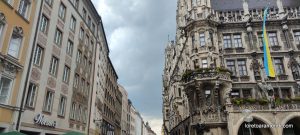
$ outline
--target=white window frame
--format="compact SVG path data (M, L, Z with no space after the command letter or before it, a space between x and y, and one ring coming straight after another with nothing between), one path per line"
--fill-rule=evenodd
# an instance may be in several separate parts
M46 93L44 103L43 111L47 112L51 112L52 110L54 97L55 93L51 91L47 90Z
M3 96L4 97L3 93L3 89L2 78L4 78L10 80L10 84L8 86L7 90L7 94L5 95L5 101L1 103L0 101L0 103L3 104L8 104L9 102L12 91L12 88L14 81L13 79L6 76L4 76L0 74L0 100Z
M74 81L74 88L78 88L78 86L80 78L78 74L75 74Z
M205 34L204 32L200 33L199 34L199 41L200 47L202 47L206 45Z
M62 18L60 19L65 20L66 11L66 7L61 1L59 8L58 14L59 18Z
M31 4L29 0L20 0L18 9L18 13L25 18L27 18L27 15L29 10L30 4Z
M48 30L49 19L43 14L41 19L40 30L42 32L45 34L47 34Z
M58 67L59 65L59 59L57 57L53 56L52 55L50 66L49 73L55 76L56 76Z
M70 24L70 28L74 33L76 26L76 19L72 14Z
M242 35L240 34L233 34L233 37L235 48L242 48L243 46L242 39Z
M64 108L66 108L67 98L65 96L61 96L60 99L58 113L59 116L65 116L66 109Z
M69 82L70 71L70 67L69 67L65 65L63 75L63 81L67 83Z
M8 50L8 54L11 56L12 56L18 59L19 57L21 46L22 46L23 36L17 34L13 32L13 33L11 37L9 46Z
M202 68L208 68L208 63L207 59L203 59L201 60Z
M57 28L55 32L55 37L54 41L56 45L61 46L62 42L62 38L63 34L62 31Z
M76 61L79 65L81 62L82 52L78 50L77 52Z
M70 114L70 119L75 120L76 118L76 116L77 106L75 102L72 102Z
M67 54L71 56L72 56L73 52L73 49L74 45L73 41L69 40L68 41L66 51Z
M44 50L44 48L40 47L42 46L37 45L34 55L33 63L38 66L40 67L42 65L42 61Z
M81 26L79 34L79 39L82 40L84 39L84 30Z
M36 84L30 82L28 89L26 102L26 106L32 108L36 107L35 106L37 93L38 87Z

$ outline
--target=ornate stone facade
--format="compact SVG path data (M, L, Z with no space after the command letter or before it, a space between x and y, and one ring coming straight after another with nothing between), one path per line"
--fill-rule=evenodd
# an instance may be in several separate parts
M164 134L179 135L244 135L248 134L269 135L296 135L299 131L300 127L299 84L299 72L300 12L300 2L293 0L281 1L283 0L271 0L267 1L259 0L256 2L249 0L231 0L227 1L209 0L178 0L176 41L170 41L165 50L165 65L163 79L163 113L164 125L163 123ZM270 8L267 18L267 27L271 53L276 73L276 78L267 78L265 74L263 63L262 30L262 25L263 11L265 6L269 6ZM246 128L245 124L256 124L279 125L294 126L289 128L278 127L276 128ZM248 123L246 118L253 118ZM260 2L265 5L256 4Z

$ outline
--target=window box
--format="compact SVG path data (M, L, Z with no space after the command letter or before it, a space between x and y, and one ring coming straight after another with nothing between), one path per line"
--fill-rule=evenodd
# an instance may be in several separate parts
M281 74L283 75L277 75L279 80L288 80L288 75L287 75Z
M238 48L235 48L237 53L243 53L245 49L246 48L240 47L236 47Z
M240 79L242 82L247 81L251 80L250 79L250 77L246 75L245 76L241 76Z
M279 51L281 47L282 46L276 45L275 46L271 46L271 49L274 51Z
M224 48L225 53L233 53L233 48Z

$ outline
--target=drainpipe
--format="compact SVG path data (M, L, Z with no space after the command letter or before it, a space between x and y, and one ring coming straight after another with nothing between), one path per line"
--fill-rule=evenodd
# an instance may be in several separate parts
M42 0L40 5L39 12L38 16L37 25L36 24L37 27L35 31L33 46L32 45L30 59L29 63L30 63L27 70L25 82L25 85L23 89L22 97L19 111L18 112L18 116L16 125L16 129L18 132L20 128L21 118L22 112L24 108L24 105L23 105L25 101L26 89L28 84L30 72L31 70L32 64L35 48L37 38L38 28L40 20L42 8L43 2L43 0Z

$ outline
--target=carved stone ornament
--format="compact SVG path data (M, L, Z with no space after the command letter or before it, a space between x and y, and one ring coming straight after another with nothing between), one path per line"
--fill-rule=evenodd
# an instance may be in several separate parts
M5 13L0 12L0 24L5 24L6 22L6 18L4 14Z
M18 26L14 27L13 31L13 35L19 37L23 37L23 31L22 27L16 27Z
M18 70L18 67L17 67L9 62L2 59L0 59L0 65L1 63L0 68L1 66L0 71L12 76L15 77Z

